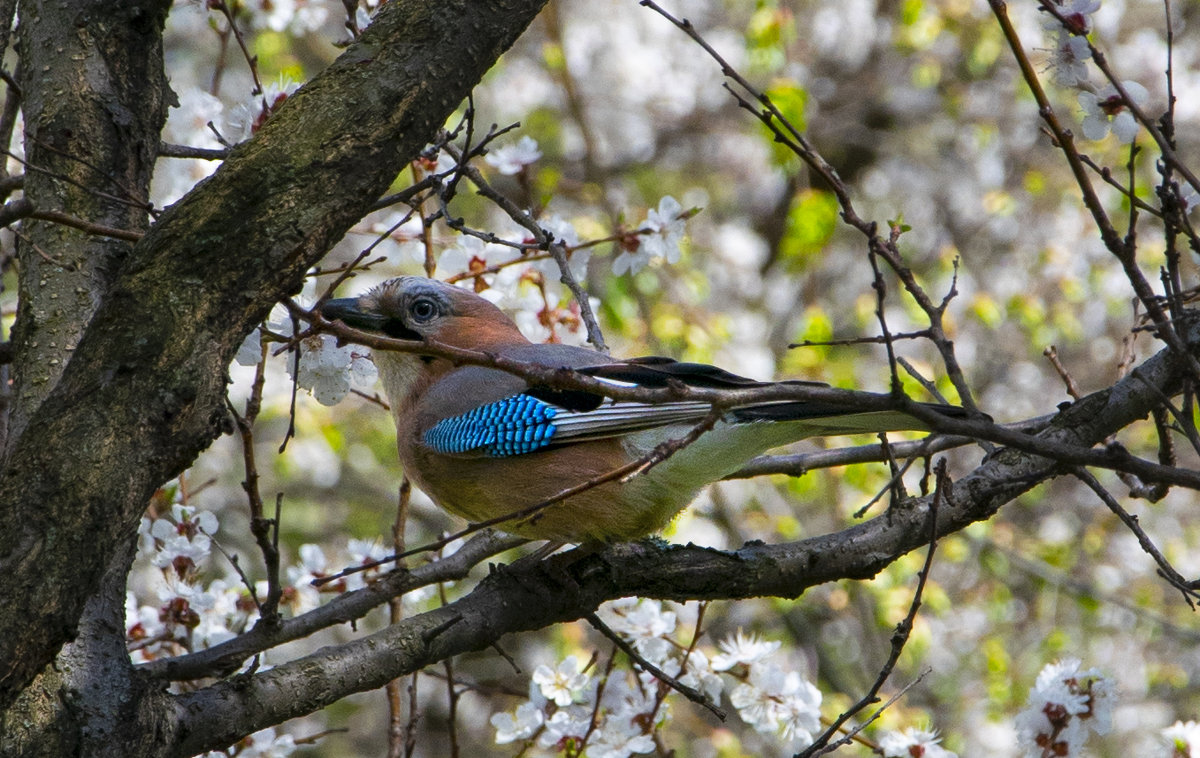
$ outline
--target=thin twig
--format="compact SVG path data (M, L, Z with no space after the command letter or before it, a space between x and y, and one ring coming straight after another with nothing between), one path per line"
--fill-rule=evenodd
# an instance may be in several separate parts
M685 696L689 700L704 707L723 722L727 716L723 710L711 702L703 693L682 683L640 655L628 642L623 639L598 617L596 613L592 612L584 616L588 623L624 652L634 663L654 675L656 679Z
M388 736L388 758L402 758L407 736L403 715L402 692L402 681L396 678L385 685L389 719ZM404 551L408 512L411 496L411 483L406 475L402 480L398 491L396 516L392 529L392 551L398 553ZM400 622L404 616L402 596L395 596L389 599L389 622L394 625ZM417 702L410 702L409 706L414 712L418 707ZM403 563L396 568L404 569Z
M209 0L207 7L221 12L225 17L247 63L254 85L251 95L262 95L264 89L259 78L257 67L257 57L251 54L240 31L237 26L233 13L226 0Z
M863 344L884 344L888 338L881 335L828 340L805 340L787 345L788 349L794 349L806 347L816 347L849 346ZM930 332L927 328L917 331L896 333L889 336L891 340L930 338Z
M84 184L69 176L37 166L8 150L0 150L0 153L16 161L25 167L27 173L31 171L43 174L50 177L70 184L94 196L112 201L127 206L140 209L150 213L157 212L152 204L143 201L133 200L99 190Z
M1068 394L1075 400L1081 399L1082 395L1069 372L1059 359L1056 346L1050 345L1044 349L1043 354L1050 362L1064 383Z
M938 481L929 510L929 543L924 565L918 575L918 581L909 610L905 617L897 626L891 638L891 652L873 685L861 699L835 719L831 725L806 749L798 754L797 758L811 758L829 753L851 742L858 733L882 714L883 708L878 709L870 718L833 743L828 742L832 737L850 718L870 705L879 701L878 693L890 676L905 646L912 629L921 601L926 582L931 571L937 540L937 515L941 500L949 490L950 483L944 459L938 463L937 472ZM893 697L884 707L895 701Z
M142 232L120 229L83 220L64 212L38 210L28 198L18 198L0 207L0 226L6 226L24 218L30 218L47 221L74 228L95 235L136 242L144 236Z
M160 142L158 152L159 157L209 160L225 160L231 151L227 148L204 148Z
M1158 572L1165 580L1181 592L1185 600L1194 611L1196 607L1196 601L1200 599L1200 580L1189 580L1179 574L1153 543L1138 522L1137 518L1126 511L1099 481L1084 467L1073 467L1070 472L1091 489L1137 538L1144 552L1152 558L1159 567Z

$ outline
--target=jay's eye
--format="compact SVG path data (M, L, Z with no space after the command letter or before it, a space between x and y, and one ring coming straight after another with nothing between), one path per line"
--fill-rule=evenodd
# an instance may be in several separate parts
M414 300L409 309L410 314L413 320L418 323L425 323L431 320L437 315L438 311L436 304L431 300L424 298Z

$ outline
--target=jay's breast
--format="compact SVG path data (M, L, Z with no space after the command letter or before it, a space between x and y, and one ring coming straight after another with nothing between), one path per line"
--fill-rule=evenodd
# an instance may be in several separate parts
M534 508L588 482L596 482L630 462L629 453L617 439L603 439L516 456L444 455L419 444L401 448L401 459L410 478L441 507L474 523L513 516L494 526L507 532L536 539L548 539L574 543L632 540L662 528L694 497L697 489L658 484L655 477L638 477L626 484L609 480L541 508Z

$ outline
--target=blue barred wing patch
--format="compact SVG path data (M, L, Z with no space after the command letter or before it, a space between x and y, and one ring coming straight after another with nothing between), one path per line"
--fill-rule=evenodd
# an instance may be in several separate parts
M553 419L558 412L556 408L529 395L521 394L481 406L458 416L442 420L424 433L424 443L436 451L449 454L460 453L481 449L489 456L502 457L530 453L549 445L556 429Z

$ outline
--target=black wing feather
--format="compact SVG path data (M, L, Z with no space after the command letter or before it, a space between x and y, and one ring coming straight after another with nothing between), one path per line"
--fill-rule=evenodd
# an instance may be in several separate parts
M709 388L742 388L762 386L770 383L749 379L710 365L675 361L671 359L657 356L649 356L625 361L578 369L582 373L598 378L627 382L650 387L666 387L671 380L680 381L689 386Z

